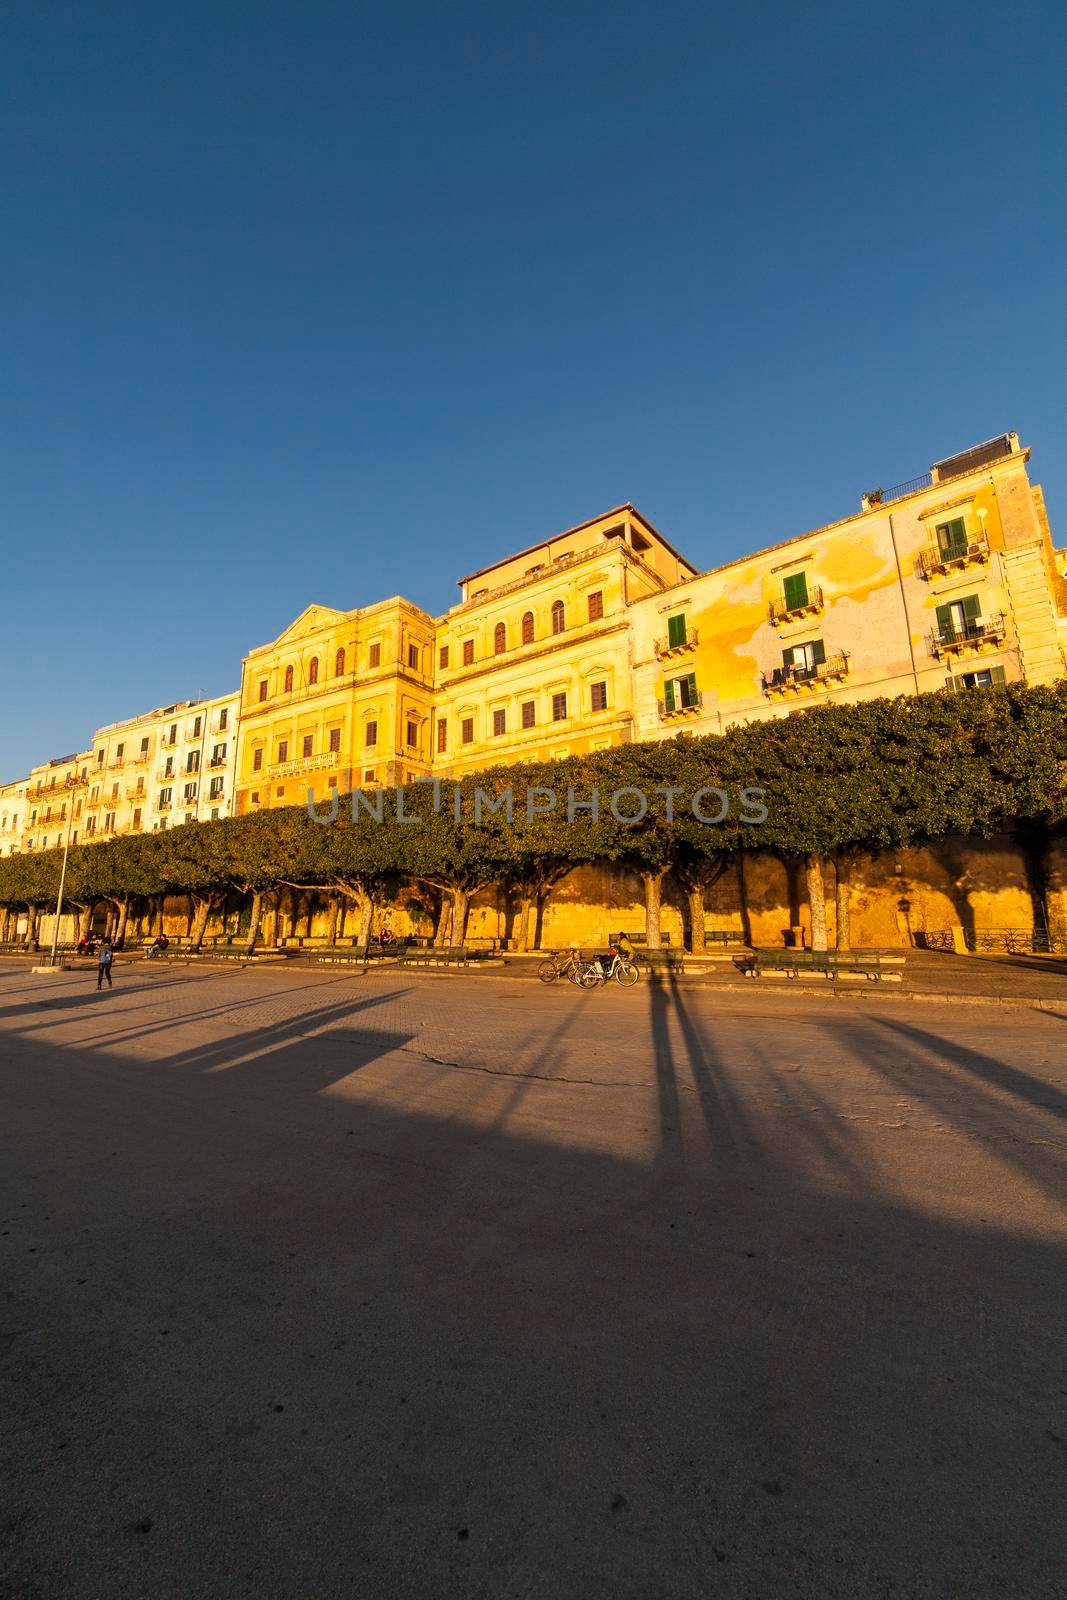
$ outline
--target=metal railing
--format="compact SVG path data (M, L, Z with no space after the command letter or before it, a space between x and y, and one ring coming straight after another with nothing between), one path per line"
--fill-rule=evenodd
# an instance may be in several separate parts
M962 567L972 563L987 561L990 553L987 537L983 533L971 537L963 544L943 549L938 545L932 545L919 553L918 563L921 576L928 578L933 574L946 572L956 566Z
M935 658L957 649L997 643L1005 638L1006 630L1003 614L998 614L988 619L976 619L959 628L937 629L928 634L928 648Z
M829 656L822 662L808 666L784 666L774 668L771 673L762 673L763 692L769 695L799 691L806 688L817 688L820 684L845 678L849 670L849 653L841 651Z
M787 603L784 597L773 599L769 606L769 619L773 625L793 617L799 617L820 612L824 609L823 591L820 586L812 586L808 591L806 600L801 603L791 605Z
M655 640L654 649L657 657L668 655L676 651L681 651L695 647L698 642L698 631L696 627L687 626L682 639L672 642L669 635Z
M698 713L703 703L703 692L698 690L690 695L687 704L676 703L674 707L669 709L664 701L658 702L658 712L660 721Z

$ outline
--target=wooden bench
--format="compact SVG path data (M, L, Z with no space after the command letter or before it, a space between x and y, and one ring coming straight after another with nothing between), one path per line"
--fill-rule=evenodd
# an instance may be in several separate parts
M766 971L784 971L790 979L797 979L802 971L815 971L834 981L842 972L860 972L870 981L880 981L887 958L877 951L818 951L796 948L756 950L754 955L741 966L746 976L758 978Z

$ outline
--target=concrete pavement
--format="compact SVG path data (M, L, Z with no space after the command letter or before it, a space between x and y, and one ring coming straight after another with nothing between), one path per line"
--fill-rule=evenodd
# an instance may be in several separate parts
M870 1003L820 1009L782 996L654 986L602 992L390 973L117 969L111 994L80 972L41 978L0 963L0 1403L0 1590L15 1597L371 1596L586 1597L1063 1595L1067 1485L1067 1213L1064 1206L1067 1022L1053 1014Z

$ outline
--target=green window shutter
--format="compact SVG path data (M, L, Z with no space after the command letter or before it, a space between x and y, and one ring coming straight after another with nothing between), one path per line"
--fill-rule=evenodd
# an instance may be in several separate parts
M683 703L690 706L696 705L697 701L697 696L696 673L690 673L684 681L685 687L683 691Z
M783 650L783 666L787 669L795 664L794 652L793 647L788 647Z
M950 637L954 632L950 605L938 605L936 609L937 631L943 637Z
M944 555L949 556L962 553L966 550L967 540L965 521L962 517L936 526L935 531L940 551Z
M686 641L686 618L684 614L676 614L668 617L668 647L674 647L684 645Z
M961 602L965 620L969 623L974 621L978 618L980 610L980 602L978 596L966 596Z
M947 676L945 684L947 690L954 692L958 692L958 686L956 680L951 676Z
M990 669L991 686L1003 686L1006 681L1004 666L994 665Z
M826 657L824 641L821 639L817 639L812 642L811 648L813 665L817 666L825 663Z
M675 686L673 680L665 680L664 685L664 704L666 711L671 712L675 711Z
M805 606L808 601L808 592L805 572L786 576L783 583L785 605L787 610L793 610Z

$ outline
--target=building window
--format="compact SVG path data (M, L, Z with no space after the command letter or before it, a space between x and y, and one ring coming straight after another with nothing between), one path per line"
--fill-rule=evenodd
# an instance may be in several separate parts
M376 746L377 742L378 725L376 720L370 720L365 725L365 746L369 747Z
M978 596L968 596L936 608L937 632L942 643L953 643L975 636L980 630L980 601Z
M228 708L225 707L220 710L218 728L220 732L226 731L228 724Z
M211 780L209 788L209 800L216 800L221 797L223 790L223 780L220 776Z
M506 634L506 629L503 622L499 622L495 627L494 632L494 654L498 655L504 653L507 647Z
M142 755L147 755L149 748L149 740L147 736L141 740L140 751Z
M443 720L439 720L437 724L437 752L442 753L447 750L447 723Z
M307 758L311 757L313 750L313 735L308 734L303 736L302 743L302 757Z
M112 786L112 798L117 800L119 793L119 785L116 781Z
M968 543L965 519L961 517L935 526L935 533L940 554L947 559L966 555Z
M686 617L684 613L676 613L667 618L667 637L668 647L673 648L685 645L687 636Z
M600 620L603 616L603 596L602 591L594 591L588 595L588 621Z
M788 575L783 579L783 594L785 610L788 612L803 609L808 603L808 590L806 573L801 572Z
M536 715L535 701L528 701L521 704L521 724L523 729L529 729L535 727Z
M467 718L462 720L461 729L461 740L464 745L473 743L474 739L474 718Z
M284 763L288 758L288 740L283 740L278 743L277 763Z
M172 801L172 788L168 786L160 790L158 803L160 807L169 806Z
M554 635L562 633L565 627L565 611L563 601L556 599L551 608L551 630Z
M294 680L294 670L292 665L288 665L285 670L283 692L287 694L292 692Z
M523 645L531 644L534 640L534 618L533 613L529 611L523 615L521 627L521 637Z
M190 751L187 756L187 773L198 772L200 763L200 751Z
M335 657L335 676L339 677L345 675L346 659L346 654L343 647L337 650Z
M200 738L202 729L202 718L198 715L194 721L192 737L196 739Z
M552 694L552 721L557 722L567 719L567 697L565 692Z
M268 696L268 680L260 680L258 687L258 699L261 703L266 701Z
M955 691L970 688L986 688L1003 686L1006 681L1005 667L998 665L963 673L955 677L949 677L947 681L948 687Z
M262 770L263 760L263 748L258 748L253 751L253 764L252 762L253 771L258 771Z
M503 709L494 710L492 718L493 735L497 737L503 735L506 731L506 711Z
M251 795L251 803L257 806L260 802L260 791L253 791Z
M699 702L695 672L681 678L664 681L664 706L668 712L697 706Z
M334 728L329 731L329 742L328 747L330 753L336 753L340 751L341 732L340 728Z
M187 803L195 800L197 792L197 787L196 783L187 783L184 787L184 799Z
M105 816L104 827L103 831L106 833L113 833L115 830L115 812L108 812Z
M406 741L408 746L414 748L418 746L418 726L416 722L409 720L406 726Z
M141 827L142 811L140 808L135 808L133 815L133 827L136 829Z
M363 782L372 784L376 782L376 769L374 768L364 769Z
M317 657L313 657L309 663L308 674L308 685L317 685L319 676L319 661Z
M414 643L409 643L407 655L409 669L418 671L420 664L420 653L419 646Z
M474 660L474 641L472 637L463 641L462 650L462 661L465 666L473 664Z
M285 793L285 789L284 785L279 785L276 789L276 796L280 798L284 797Z
M823 639L816 639L791 646L783 650L783 667L795 677L813 676L817 674L818 667L826 662L825 645Z
M449 664L449 647L447 644L441 646L439 650L439 669L446 669Z
M376 642L369 645L368 660L368 665L371 670L380 668L381 658L381 644Z
M121 761L124 756L124 743L119 743L116 748L116 760ZM54 785L54 778L53 783Z
M105 751L102 747L97 754L97 759L98 765L103 765L105 757ZM41 786L40 780L38 780L38 790L40 790Z
M590 693L591 697L591 712L604 712L607 708L607 691L606 682L596 682L591 685Z
M211 821L218 820L219 814L219 808L216 807L211 809L210 816Z

